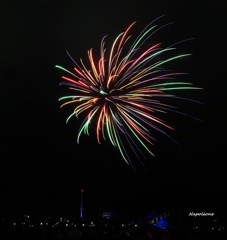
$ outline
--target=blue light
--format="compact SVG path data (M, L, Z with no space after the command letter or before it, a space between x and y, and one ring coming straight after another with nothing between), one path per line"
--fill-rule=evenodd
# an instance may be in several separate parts
M163 219L156 221L156 223L154 225L159 228L165 230L163 229L167 229L168 225L168 224L167 220Z

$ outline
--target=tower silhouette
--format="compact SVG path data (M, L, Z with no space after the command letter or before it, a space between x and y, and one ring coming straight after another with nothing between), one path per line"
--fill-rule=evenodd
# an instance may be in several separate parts
M81 193L80 200L80 218L83 218L83 198L84 190L81 190L80 193Z

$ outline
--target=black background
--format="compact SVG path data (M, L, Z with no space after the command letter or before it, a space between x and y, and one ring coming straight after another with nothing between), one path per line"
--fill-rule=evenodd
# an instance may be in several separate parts
M1 4L1 100L0 199L0 212L14 213L65 214L79 215L80 189L85 189L84 198L84 210L87 215L106 210L127 211L145 211L155 208L183 208L189 211L226 212L225 196L226 188L226 76L225 72L226 28L226 8L223 1L208 2L204 1L144 1L134 2L125 0L119 1L86 1L9 1ZM62 73L53 66L60 65L69 69L73 66L67 55L66 50L77 60L86 58L88 49L93 48L98 51L102 37L107 34L108 43L112 43L116 36L127 28L132 21L138 21L137 27L142 28L157 17L164 14L164 22L174 22L174 24L157 34L158 41L168 43L191 37L196 38L183 46L181 50L192 53L191 57L178 67L190 72L190 80L196 85L204 89L196 96L204 105L182 105L185 110L200 118L202 122L181 118L169 117L169 121L174 124L176 130L173 135L181 145L177 145L161 135L152 150L155 155L146 162L149 172L140 167L135 171L125 163L117 149L113 148L107 141L98 146L94 135L82 136L80 145L75 142L79 123L75 118L67 125L65 121L70 112L59 108L58 98L62 96L63 90L59 85Z

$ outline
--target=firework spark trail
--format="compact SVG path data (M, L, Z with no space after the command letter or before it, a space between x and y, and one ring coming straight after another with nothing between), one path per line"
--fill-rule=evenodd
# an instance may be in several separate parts
M161 113L165 114L171 112L185 114L178 111L176 107L164 102L170 98L185 100L196 101L189 99L175 96L174 92L180 90L191 90L202 89L187 82L179 82L174 80L176 76L186 74L178 72L168 72L164 69L167 63L192 55L190 54L180 54L165 58L165 53L170 52L176 49L174 46L186 40L184 40L165 48L161 48L161 43L151 44L144 50L144 44L149 42L150 37L165 26L151 25L161 17L159 17L150 23L138 36L129 49L126 54L123 54L131 37L129 33L136 22L133 22L125 31L118 35L110 49L109 55L106 51L105 44L106 35L102 40L100 47L100 59L96 62L93 57L93 49L88 50L88 59L90 63L90 67L85 66L81 58L79 64L67 53L75 64L74 73L58 65L56 67L66 72L68 76L62 76L63 81L59 84L68 86L72 95L61 97L58 101L64 101L61 107L68 105L74 106L74 110L67 119L67 122L75 115L78 119L82 113L86 115L80 127L77 138L78 144L82 133L89 135L89 128L91 124L96 126L96 134L98 143L108 139L114 146L118 148L124 160L134 168L132 157L130 156L128 148L133 152L135 157L144 165L142 160L139 159L141 154L144 158L143 148L152 155L154 155L149 148L155 140L151 130L157 131L171 138L164 129L174 130L175 129L163 120L159 118L157 113Z

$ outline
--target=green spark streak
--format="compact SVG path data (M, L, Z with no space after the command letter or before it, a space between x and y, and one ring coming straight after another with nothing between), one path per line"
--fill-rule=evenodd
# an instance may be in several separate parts
M129 52L132 52L144 37L145 36L146 36L148 32L149 32L153 29L157 27L157 25L156 25L152 27L145 32L138 40L134 45L131 51Z
M60 101L66 99L79 98L82 96L78 96L72 95L74 96L65 96L58 99L58 101Z
M84 131L85 134L88 135L89 135L89 125L93 117L98 110L98 107L91 115L83 125L80 129L80 130L77 137L77 142L79 145L79 140L82 133Z
M154 156L154 155L143 142L137 135L135 132L134 130L133 132L133 130L127 122L127 120L126 122L123 118L123 120L128 127L131 131L132 133L138 140L141 144L150 154Z
M164 64L171 61L179 58L189 56L193 54L183 54L181 55L180 55L170 58L166 60L164 60L158 63L151 68L150 69L156 68L156 67Z
M166 88L160 88L160 90L166 90L164 91L171 90L185 90L183 89L189 90L193 90L198 89L196 90L200 90L203 88L195 87L176 87L168 88L170 87Z
M66 120L67 125L69 121L75 114L75 112L73 112Z
M116 146L116 144L113 138L112 137L112 133L111 135L110 130L111 126L110 128L107 117L106 120L106 127L108 134L110 140L113 146Z
M151 86L154 87L158 87L160 91L161 90L165 90L163 91L170 90L181 90L185 89L190 90L197 90L195 89L200 90L204 88L196 87L192 86L193 85L192 83L182 82L172 82L170 83L164 83L153 85ZM191 85L191 88L190 86L185 86L171 87L167 87L171 85Z
M64 68L58 65L55 65L55 67L60 69L66 72L67 72L75 77L78 77L76 75Z
M103 95L108 95L105 91L101 90L98 92Z
M129 163L126 158L120 144L119 144L117 135L114 126L113 129L115 137L117 144L117 146L123 158L128 165Z

